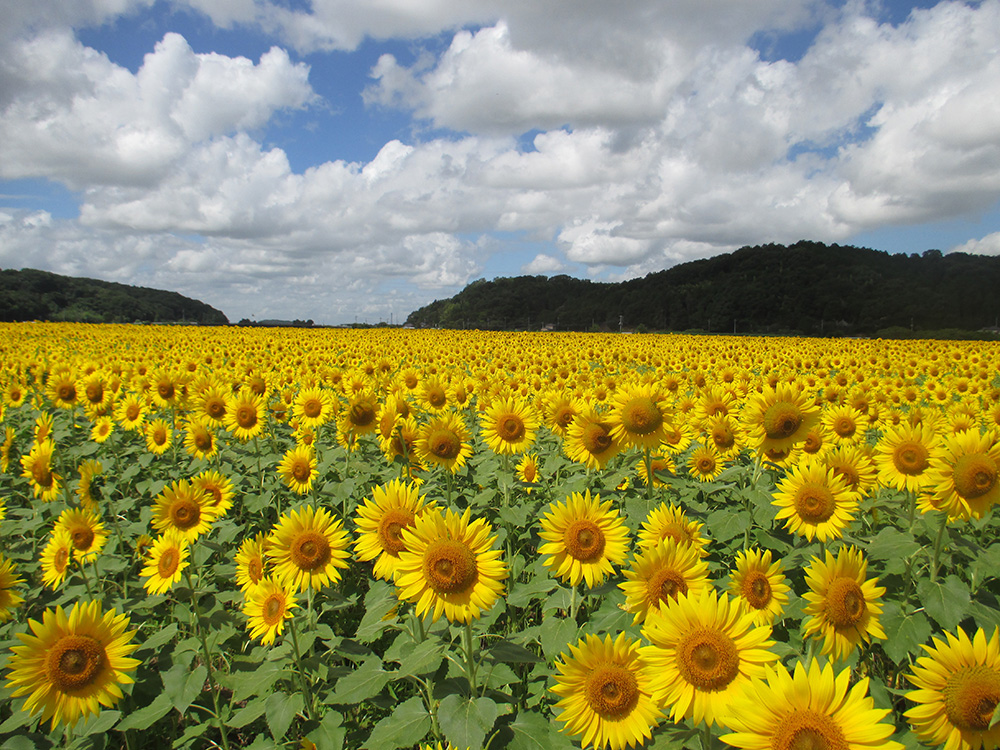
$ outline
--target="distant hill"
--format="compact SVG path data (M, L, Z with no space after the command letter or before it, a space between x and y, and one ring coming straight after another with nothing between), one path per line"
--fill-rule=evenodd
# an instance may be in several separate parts
M33 269L12 270L2 269L0 273L0 321L9 322L34 320L87 322L91 323L182 322L210 325L225 325L229 321L222 312L202 302L184 296L178 293L92 279L71 277Z
M996 325L1000 310L1000 258L929 250L919 255L892 254L865 248L801 241L790 246L775 244L744 247L734 252L686 263L636 279L618 283L600 283L564 276L530 276L475 281L451 299L438 300L412 313L406 321L413 326L497 329L619 330L619 322L627 330L711 331L721 333L794 333L809 335L906 335L910 331L978 330Z

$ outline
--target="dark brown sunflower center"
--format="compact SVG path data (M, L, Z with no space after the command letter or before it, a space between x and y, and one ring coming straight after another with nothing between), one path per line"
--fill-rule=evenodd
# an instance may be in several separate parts
M328 540L320 533L313 531L304 531L293 540L290 549L290 560L300 570L309 572L321 568L327 564L331 557L331 549Z
M533 462L527 462L522 469L523 482L532 483L535 481L537 475L535 465Z
M803 451L809 454L817 454L821 448L823 444L821 436L818 433L810 431L807 435L803 445Z
M256 377L251 379L249 386L251 391L256 395L261 396L267 391L267 384L262 378Z
M166 445L168 438L166 428L162 426L157 426L153 431L152 435L154 444L158 446Z
M53 476L50 467L46 461L36 461L31 470L32 477L37 484L42 487L50 487L53 482Z
M796 405L783 401L779 401L765 410L763 418L763 426L766 437L772 440L786 439L793 436L799 428L802 422L802 414Z
M960 668L949 677L942 691L945 698L945 712L952 725L963 731L983 731L989 728L993 712L1000 701L1000 673L995 669L985 665L974 665Z
M648 397L635 397L625 403L621 411L621 423L627 433L639 435L646 435L654 432L660 428L664 421L663 416L654 400Z
M459 456L461 448L461 442L455 434L449 430L442 430L433 431L429 437L428 443L430 451L433 455L441 459L449 460L454 459Z
M749 572L744 578L741 584L740 591L742 597L751 608L759 610L764 609L770 604L772 597L772 589L769 580L763 572L754 570Z
M575 416L575 412L569 407L563 407L557 411L554 417L554 422L563 429L567 429Z
M684 636L677 649L677 668L683 678L697 689L705 691L715 691L725 688L739 673L739 655L733 639L725 633L713 629L701 628Z
M175 389L173 383L160 383L157 387L158 395L164 400L169 400L173 398L175 394Z
M157 563L157 572L160 578L171 578L176 572L180 561L180 557L176 549L172 548L167 548L162 552Z
M262 560L258 558L253 558L248 561L246 568L247 575L253 584L259 583L263 577L263 567Z
M712 455L704 454L698 457L695 462L695 467L697 472L705 475L713 473L716 469L717 464L716 460Z
M431 544L425 552L423 562L423 573L427 583L437 594L451 594L467 591L476 580L478 571L475 555L467 545L457 540L441 539Z
M412 513L398 509L391 509L384 514L378 525L377 534L380 546L391 555L396 556L406 548L402 535L402 529L413 525L414 517Z
M70 552L67 547L61 546L56 551L53 558L53 567L57 572L61 572L67 568L69 562Z
M292 468L292 475L297 482L304 483L310 478L312 472L309 462L305 460L300 460L295 462Z
M238 408L236 412L236 421L239 426L244 429L251 429L257 424L258 418L257 410L253 406L243 405Z
M432 388L427 391L426 396L428 403L435 408L439 408L445 405L447 401L447 394L442 388Z
M604 551L606 542L604 534L598 525L588 520L576 520L570 524L564 533L564 546L569 555L582 562L591 562L600 558Z
M205 404L205 413L212 418L220 421L224 418L226 411L225 401L219 399L210 399Z
M213 445L212 436L207 430L199 430L195 432L193 441L196 448L200 451L205 452L211 450Z
M591 424L583 435L583 442L584 446L588 452L595 455L599 455L612 446L612 440L608 428L601 424Z
M589 707L602 718L616 720L629 716L637 704L640 695L635 675L625 667L617 664L604 663L598 666L588 674L584 687L584 693Z
M689 589L684 577L677 571L673 569L661 569L651 576L647 584L647 594L649 600L667 603L674 600L680 595L687 594Z
M70 384L62 384L57 389L57 395L60 400L68 402L74 401L76 398L76 390L74 385Z
M735 443L735 436L732 430L725 426L718 426L712 430L712 439L714 444L721 450L727 450L733 447Z
M815 524L825 522L832 516L835 509L835 501L831 492L825 487L807 484L803 486L795 496L795 506L798 516L805 522Z
M282 620L285 610L285 599L283 594L279 593L275 593L268 596L262 604L261 613L262 618L265 624L269 626L274 626Z
M103 386L99 383L92 383L87 386L85 391L86 397L91 403L98 404L103 401Z
M919 476L929 467L929 452L920 442L902 442L895 450L892 455L893 464L900 473L912 476Z
M852 417L845 415L841 415L834 420L832 426L837 435L843 438L848 438L853 437L857 430L857 425L855 421Z
M509 414L502 417L497 423L496 430L499 437L503 440L510 442L518 441L524 438L526 432L524 423L522 419L516 415Z
M320 416L322 412L322 404L320 400L316 398L310 398L305 401L302 409L303 413L307 418L314 419Z
M53 686L65 693L85 688L99 678L107 663L107 656L103 644L95 638L85 635L64 635L49 649L45 662L46 674Z
M188 498L179 498L171 504L169 514L172 525L182 530L186 530L195 526L199 523L201 509L199 504L195 501Z
M848 750L849 746L839 725L833 718L810 709L798 709L782 719L774 734L771 744L772 750Z
M953 477L956 493L965 500L975 499L987 494L997 485L997 464L989 455L981 453L974 453L962 456L956 461L953 472Z
M834 579L828 587L826 597L826 613L829 620L838 628L845 628L852 627L860 623L867 613L867 603L860 585L854 579L842 576Z
M88 525L81 525L75 527L70 531L73 545L76 550L83 551L89 550L95 539L95 533Z
M352 405L349 413L351 423L357 427L365 427L371 424L375 420L376 412L372 405L366 402L359 402Z
M852 465L848 463L843 463L837 462L830 467L835 475L842 478L847 487L856 490L860 484L860 476L856 468Z
M126 418L130 421L134 421L138 419L141 413L141 409L139 405L134 403L131 403L127 405L125 412Z

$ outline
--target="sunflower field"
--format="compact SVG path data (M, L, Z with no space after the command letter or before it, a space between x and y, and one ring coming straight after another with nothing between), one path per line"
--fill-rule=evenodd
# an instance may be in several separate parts
M613 748L797 750L993 749L1000 746L1000 545L993 506L1000 500L1000 347L981 343L652 335L102 326L33 323L0 325L0 487L0 743L5 748L431 748L484 749Z

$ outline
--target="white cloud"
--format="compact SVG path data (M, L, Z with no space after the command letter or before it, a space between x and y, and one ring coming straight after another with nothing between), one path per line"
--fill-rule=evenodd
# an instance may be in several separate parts
M962 252L971 254L990 255L1000 255L1000 232L995 232L978 239L972 239L962 244L950 248L947 252Z
M521 273L528 275L547 275L565 272L568 270L566 264L558 258L548 254L540 253L530 262L521 267Z

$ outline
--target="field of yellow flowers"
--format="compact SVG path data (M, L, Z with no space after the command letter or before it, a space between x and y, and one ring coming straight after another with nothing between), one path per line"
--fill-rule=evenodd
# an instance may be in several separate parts
M0 324L0 483L0 740L5 748L479 748L520 750L571 747L780 750L991 749L1000 747L1000 542L993 507L1000 499L1000 347L984 343L395 330L313 330Z

